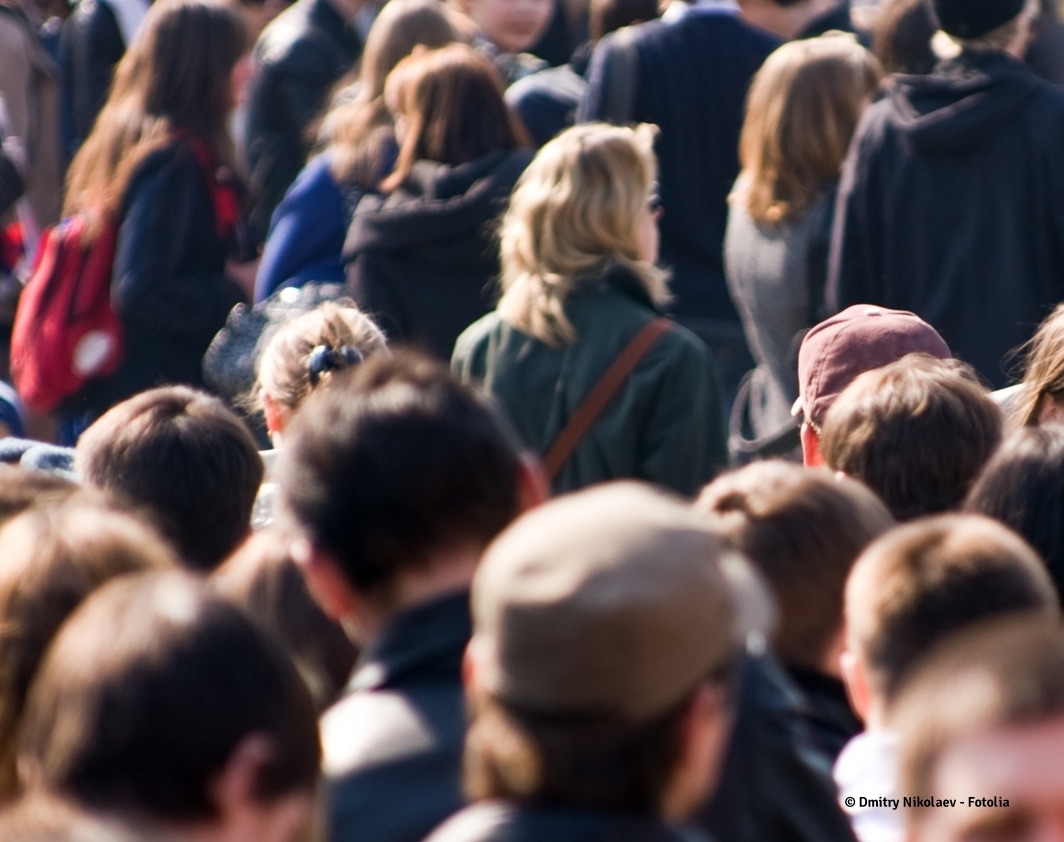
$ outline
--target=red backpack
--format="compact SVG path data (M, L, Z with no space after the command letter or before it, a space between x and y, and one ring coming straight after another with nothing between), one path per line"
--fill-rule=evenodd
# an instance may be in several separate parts
M35 268L21 295L14 322L11 344L11 371L16 388L26 405L35 412L51 412L82 389L88 380L113 374L122 360L123 338L122 326L111 305L111 285L119 222L109 218L95 240L86 242L86 220L77 213L45 231L40 243ZM192 150L207 178L211 189L219 235L225 237L232 231L237 215L235 194L230 186L219 182L209 148L196 137L180 135Z

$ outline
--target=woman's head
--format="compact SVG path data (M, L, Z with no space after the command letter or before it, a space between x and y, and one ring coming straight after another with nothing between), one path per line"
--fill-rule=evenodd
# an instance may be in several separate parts
M106 212L115 210L133 169L147 153L170 140L177 131L193 132L208 142L223 161L231 155L226 122L234 101L233 73L247 49L247 33L238 13L219 0L160 0L151 7L140 30L116 68L113 87L92 132L73 161L68 181L67 212L99 207Z
M258 361L258 389L271 433L281 432L291 414L301 405L316 387L330 379L333 371L347 367L364 357L386 350L386 339L380 329L347 298L325 303L315 309L295 318L281 327L268 343Z
M655 129L647 124L632 128L587 123L567 130L545 145L518 181L502 224L501 252L503 296L498 311L515 326L552 345L570 341L575 337L564 313L564 301L581 274L610 260L623 263L636 272L653 298L662 303L667 297L664 274L653 267L656 256L656 189L657 167L653 147Z
M465 44L453 44L435 51L417 51L399 63L388 77L385 86L385 101L396 122L400 149L395 170L383 184L384 189L391 190L399 186L409 174L415 161L425 159L451 165L458 165L474 161L497 149L511 149L526 143L526 132L510 111L503 98L503 84L492 62Z
M755 76L750 89L740 143L743 178L736 198L754 219L772 224L802 215L811 206L824 188L837 179L857 122L879 84L881 74L877 60L850 36L836 35L787 43L772 53Z
M1047 420L1064 421L1064 304L1060 304L1042 323L1026 347L1026 363L1019 396L1011 419L1017 426L1028 426L1037 425Z

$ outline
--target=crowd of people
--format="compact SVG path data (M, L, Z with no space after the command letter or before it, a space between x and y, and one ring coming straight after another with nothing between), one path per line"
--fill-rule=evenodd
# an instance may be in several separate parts
M1050 0L598 0L80 0L0 0L0 817L1 842L1009 842L1064 839L1064 22ZM113 333L52 343L56 324L71 332L98 267ZM45 402L35 360L64 352L67 377ZM45 281L69 292L70 308L48 304ZM73 229L66 261L42 256Z

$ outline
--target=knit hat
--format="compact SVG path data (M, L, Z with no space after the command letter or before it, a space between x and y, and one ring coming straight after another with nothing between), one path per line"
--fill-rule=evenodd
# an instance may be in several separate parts
M983 36L1019 15L1024 8L1025 0L932 0L932 7L942 30L952 36L964 39L974 39Z

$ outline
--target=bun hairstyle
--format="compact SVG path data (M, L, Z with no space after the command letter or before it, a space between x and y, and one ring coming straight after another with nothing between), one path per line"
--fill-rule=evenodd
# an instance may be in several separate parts
M271 339L259 359L256 398L266 395L277 404L289 410L296 410L316 388L330 379L335 371L359 364L368 356L386 351L386 337L372 320L347 298L325 303L285 324Z

